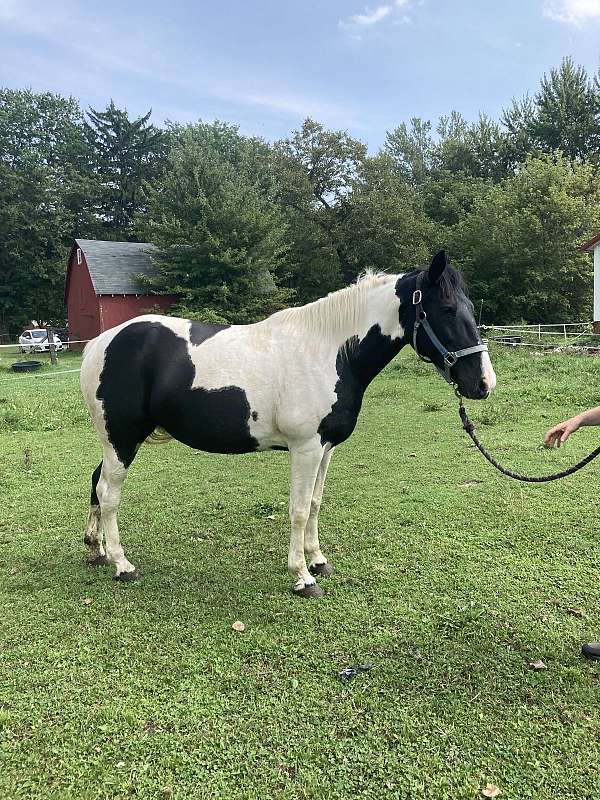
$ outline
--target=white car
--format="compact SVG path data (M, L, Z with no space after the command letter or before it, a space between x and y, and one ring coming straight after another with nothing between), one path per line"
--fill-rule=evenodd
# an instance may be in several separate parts
M40 352L48 352L50 347L46 329L30 329L23 332L19 338L19 348L21 353ZM53 336L56 351L62 350L64 346L58 335Z

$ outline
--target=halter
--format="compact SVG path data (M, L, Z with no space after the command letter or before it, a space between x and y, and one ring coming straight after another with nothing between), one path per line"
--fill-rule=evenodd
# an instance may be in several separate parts
M456 351L449 351L439 340L428 321L427 316L422 304L422 292L421 288L424 272L420 272L417 276L416 283L416 288L413 294L412 302L415 307L415 320L413 332L413 348L420 359L425 362L432 363L430 359L420 354L417 345L417 336L419 328L422 327L433 345L443 357L444 369L434 365L442 377L450 384L455 385L450 375L450 371L460 358L476 353L489 351L487 345L482 343Z

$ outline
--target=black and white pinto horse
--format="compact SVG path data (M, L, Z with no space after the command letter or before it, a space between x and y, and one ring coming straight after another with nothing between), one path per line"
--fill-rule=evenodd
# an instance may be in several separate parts
M256 324L221 326L157 315L140 316L103 333L86 346L81 372L81 386L103 449L103 459L92 475L91 503L85 538L92 564L114 563L118 580L131 581L139 577L135 566L127 560L120 542L116 518L123 481L140 446L157 428L192 448L217 453L243 453L268 450L289 450L291 462L289 569L294 579L293 592L308 598L324 594L314 576L329 576L333 570L319 547L318 518L326 475L334 449L348 438L355 427L366 388L406 343L411 343L421 358L432 362L468 399L486 398L495 385L495 376L485 345L481 342L471 307L458 275L440 251L427 269L396 275L367 273L357 283L304 306L283 310Z

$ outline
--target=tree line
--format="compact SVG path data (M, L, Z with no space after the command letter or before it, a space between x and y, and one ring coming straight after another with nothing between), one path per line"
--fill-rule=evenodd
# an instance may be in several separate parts
M600 229L600 72L592 77L568 58L542 79L535 94L512 102L498 121L482 115L472 124L454 110L435 124L416 117L387 133L383 147L373 155L360 140L310 119L288 137L273 143L240 134L238 127L221 122L154 125L149 113L135 120L111 101L104 110L82 110L76 100L49 93L0 88L0 325L14 333L31 318L61 323L65 317L63 294L67 251L75 237L154 242L158 246L159 274L148 282L148 292L166 292L181 297L175 313L209 321L252 322L286 305L308 302L351 281L366 268L396 272L424 263L435 249L444 247L464 274L473 300L487 322L589 320L593 285L591 260L577 247Z

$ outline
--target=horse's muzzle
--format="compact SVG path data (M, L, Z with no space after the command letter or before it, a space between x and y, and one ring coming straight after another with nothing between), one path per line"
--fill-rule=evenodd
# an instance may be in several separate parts
M491 390L486 380L482 378L479 382L477 386L469 389L460 389L461 394L468 399L477 400L483 400L488 398L491 394Z

